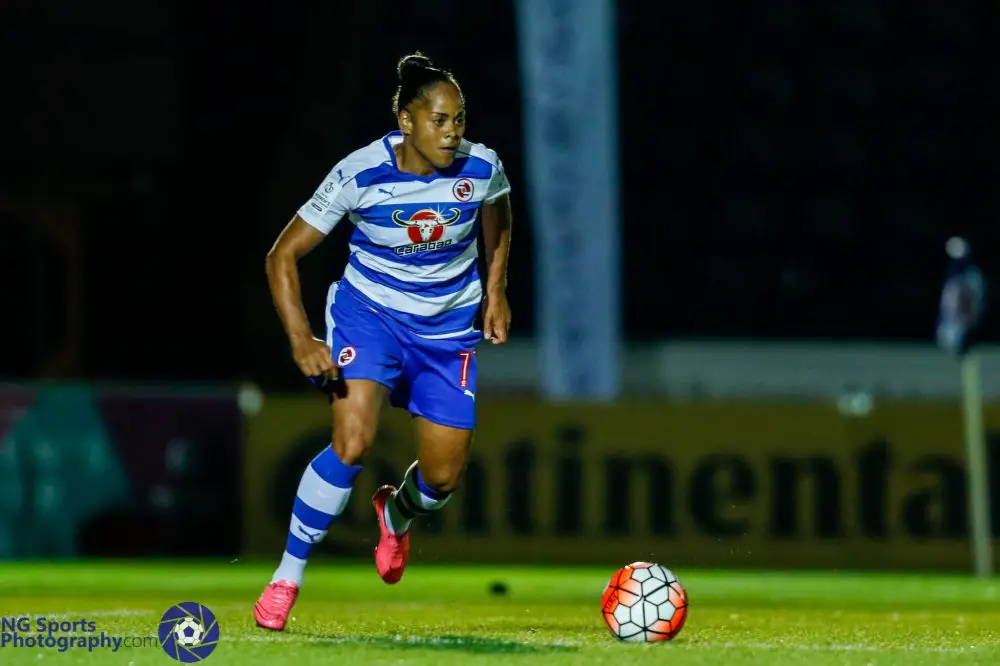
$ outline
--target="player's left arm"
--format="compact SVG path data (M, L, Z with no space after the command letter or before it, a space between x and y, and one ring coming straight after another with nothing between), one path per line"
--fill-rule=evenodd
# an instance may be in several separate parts
M511 239L512 217L509 195L505 193L482 205L482 223L487 274L484 310L484 335L495 344L504 344L508 339L511 317L511 312L506 294L508 263Z

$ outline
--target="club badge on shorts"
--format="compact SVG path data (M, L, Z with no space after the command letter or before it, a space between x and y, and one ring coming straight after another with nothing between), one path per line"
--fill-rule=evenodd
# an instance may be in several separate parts
M337 363L339 367L345 367L353 362L357 356L357 352L354 347L349 345L341 349L337 357Z

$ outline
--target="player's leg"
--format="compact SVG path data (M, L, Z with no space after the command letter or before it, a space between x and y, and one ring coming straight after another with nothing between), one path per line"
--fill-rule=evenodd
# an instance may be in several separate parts
M307 466L300 480L293 506L285 550L269 584L254 607L254 614L258 625L270 629L283 630L303 582L305 570L314 547L324 539L332 524L346 507L356 478L362 470L361 463L376 434L380 409L388 389L383 384L366 379L349 379L344 381L332 401L333 424L332 444L324 448Z
M411 358L405 371L410 387L408 410L414 414L418 441L418 459L409 467L399 488L387 487L379 490L373 501L379 519L382 535L376 554L376 564L381 577L388 583L396 583L402 576L408 556L410 527L414 518L443 508L459 484L466 467L475 424L476 365L474 352L468 341L421 341L411 347Z
M272 577L272 582L286 580L301 585L307 561L314 547L324 539L332 523L344 510L350 497L355 479L362 470L362 459L374 441L378 425L380 410L387 391L385 386L377 382L364 379L348 379L343 382L332 402L332 414L333 428L330 446L325 447L309 464L301 477L294 502L285 551L281 562Z
M418 458L407 471L402 484L387 507L387 521L392 531L398 533L408 532L413 519L441 509L447 504L453 492L457 489L465 470L474 431L442 425L418 416L415 420L418 440Z
M347 506L355 479L362 470L362 462L376 435L381 407L389 388L397 383L401 370L401 355L396 342L373 313L343 306L336 310L338 325L328 338L343 379L331 395L332 429L331 445L324 448L309 464L301 477L294 502L285 549L281 561L255 607L254 613L259 626L282 630L302 584L305 569L314 547L323 540L332 524Z

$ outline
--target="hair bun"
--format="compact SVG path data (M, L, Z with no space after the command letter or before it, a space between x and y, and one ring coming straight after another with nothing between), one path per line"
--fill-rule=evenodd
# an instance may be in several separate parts
M407 76L415 73L419 70L433 69L433 63L428 57L417 51L416 53L407 55L400 59L397 65L397 72L399 80L403 81Z

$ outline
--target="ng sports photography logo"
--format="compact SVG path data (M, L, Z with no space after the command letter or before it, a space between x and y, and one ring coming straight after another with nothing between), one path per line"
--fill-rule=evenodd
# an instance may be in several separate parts
M152 636L125 636L99 631L96 622L85 618L69 619L63 616L43 616L24 615L0 617L0 649L53 650L57 652L108 650L115 653L124 648L134 648L153 647L157 640Z
M217 646L220 634L219 624L214 614L205 606L195 602L182 602L168 609L161 618L158 634L160 644L167 655L177 661L184 663L200 662L210 656Z

